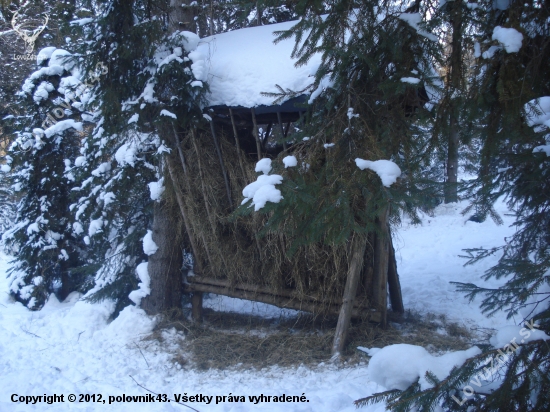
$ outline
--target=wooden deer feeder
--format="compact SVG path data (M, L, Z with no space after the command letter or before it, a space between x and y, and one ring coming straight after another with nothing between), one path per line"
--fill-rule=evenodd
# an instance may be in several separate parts
M197 320L201 318L202 293L212 293L321 314L336 314L339 319L333 347L334 354L342 350L351 316L386 325L389 294L392 311L403 313L403 305L386 210L376 219L377 231L366 236L355 236L340 246L310 245L301 248L290 260L286 255L288 239L282 234L270 234L261 238L257 236L266 218L255 214L236 221L228 218L242 201L242 188L257 178L253 168L258 159L275 156L284 149L291 152L292 148L275 142L289 136L305 115L309 96L297 94L274 106L272 98L261 93L277 92L276 84L285 90L303 90L312 84L315 72L320 62L320 56L314 56L307 65L296 68L290 56L294 43L293 39L273 44L273 31L289 29L294 22L244 29L202 39L195 53L202 53L206 65L194 69L210 87L209 106L204 112L212 119L209 130L175 131L181 163L177 178L178 203L185 221L189 249L194 255L193 275L186 278L186 291L192 294L193 315Z

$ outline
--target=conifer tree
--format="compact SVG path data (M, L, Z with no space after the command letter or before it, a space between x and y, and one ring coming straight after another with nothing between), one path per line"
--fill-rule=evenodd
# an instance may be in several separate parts
M391 411L432 410L440 405L446 410L464 411L468 410L495 411L513 410L532 411L548 410L550 406L550 347L547 340L528 339L536 328L550 334L550 252L548 211L549 205L549 137L547 120L550 112L550 74L547 63L550 56L550 35L546 23L550 15L549 5L545 2L485 1L476 6L480 24L474 49L477 64L471 76L465 115L472 120L472 127L482 143L478 178L467 186L466 193L472 200L471 206L481 218L490 215L498 221L493 209L494 201L504 195L516 216L516 231L502 247L491 249L470 249L469 265L489 255L500 254L499 262L485 273L484 278L506 279L502 287L491 289L471 284L457 283L458 290L466 293L469 298L482 297L481 310L488 315L504 310L510 319L520 319L520 324L527 326L503 347L497 338L479 355L466 361L461 367L454 368L448 377L439 382L432 374L427 377L433 388L422 390L417 382L404 391L393 390L360 400L358 405L385 400Z
M3 239L16 253L13 265L9 272L10 288L15 297L32 309L40 309L51 293L56 291L62 299L72 290L80 290L86 282L72 270L80 263L79 249L80 245L73 233L69 212L70 192L75 177L69 172L71 159L75 157L84 127L80 111L70 104L68 96L74 80L74 63L68 62L69 52L54 47L42 50L38 57L38 63L41 67L25 81L20 97L20 103L25 109L26 116L15 119L16 140L11 144L7 167L10 171L14 191L23 193L18 203L14 227L4 234Z
M206 88L194 75L188 55L197 45L198 37L192 33L183 33L175 28L184 28L181 20L188 21L185 13L163 15L164 11L171 14L171 2L157 1L152 8L150 2L113 0L103 8L98 17L83 27L81 50L94 51L82 59L82 67L92 68L105 61L108 70L95 85L90 110L94 113L95 129L83 142L78 168L79 196L73 207L87 237L90 259L84 269L95 273L95 285L88 297L93 300L107 298L116 299L119 309L130 303L128 293L137 287L136 266L151 258L162 266L166 262L159 258L163 251L157 253L142 242L149 230L153 229L153 236L167 236L165 241L157 239L159 247L166 243L174 248L169 262L180 287L181 248L172 235L179 230L177 219L166 226L173 234L158 233L159 214L165 211L163 190L170 185L163 158L171 152L175 155L174 132L196 118L203 119L199 103ZM166 265L159 270L150 267L150 276L139 276L144 290L153 289L158 294L156 273L165 274L169 271ZM173 298L167 306L179 305L180 298ZM125 46L138 43L143 46L138 48ZM156 308L153 313L165 308Z

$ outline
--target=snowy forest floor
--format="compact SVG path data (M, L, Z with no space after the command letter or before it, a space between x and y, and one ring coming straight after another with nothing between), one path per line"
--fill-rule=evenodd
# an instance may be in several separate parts
M468 303L449 281L472 282L494 288L497 281L483 282L480 277L498 258L492 257L472 266L464 267L463 248L498 246L515 230L509 226L514 220L502 203L495 207L504 219L504 225L498 226L491 220L475 224L459 213L467 204L440 205L433 216L425 216L422 225L412 226L406 222L393 236L405 307L409 311L403 323L394 323L385 331L359 324L353 327L344 363L336 364L328 363L333 325L330 321L308 325L306 317L267 305L222 297L205 299L207 328L198 327L176 318L155 322L136 307L126 307L115 321L108 321L114 306L109 302L91 304L81 301L75 293L62 303L52 298L40 312L31 312L9 296L5 272L9 266L9 256L0 257L0 411L114 410L119 411L174 411L191 410L174 402L173 394L212 396L211 401L186 403L198 411L328 411L355 411L354 400L386 389L371 381L366 370L367 358L360 355L356 346L379 347L395 343L419 344L436 354L484 343L495 329L515 321L505 319L504 313L487 319L478 308L479 302ZM169 395L170 403L121 402L109 405L109 396L132 396L149 394L137 383L154 392ZM64 395L65 402L49 405L44 403L28 404L10 402L12 395ZM256 402L248 397L262 395L304 396L304 402ZM80 394L102 394L101 402L79 402ZM362 408L366 411L384 411L384 406L380 404ZM67 402L68 394L78 395L75 403ZM229 396L240 397L241 402L231 402Z

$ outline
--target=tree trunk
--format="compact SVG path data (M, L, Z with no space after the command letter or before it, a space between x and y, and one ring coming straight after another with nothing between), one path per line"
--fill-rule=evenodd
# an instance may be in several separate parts
M462 66L463 62L462 55L462 8L463 6L461 2L448 3L451 8L452 39L451 44L451 54L448 68L447 83L447 90L449 101L448 111L449 115L449 125L447 165L446 172L447 176L445 188L445 203L458 202L458 180L457 175L458 171L459 149L459 132L458 110L456 98L452 96L461 89L462 83Z
M177 31L187 31L196 32L196 27L194 19L195 15L195 7L188 7L192 0L170 0L170 9L168 17L168 32L171 34Z
M150 315L155 315L173 308L180 308L183 289L181 267L183 258L181 245L178 239L179 226L175 224L177 212L169 207L166 199L155 204L154 217L152 229L152 237L158 248L157 252L149 256L148 263L148 271L150 278L150 285L151 293L142 300L141 307Z

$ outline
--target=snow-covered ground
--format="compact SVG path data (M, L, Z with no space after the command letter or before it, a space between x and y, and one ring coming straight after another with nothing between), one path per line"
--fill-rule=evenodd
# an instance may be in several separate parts
M313 411L318 412L355 411L353 400L384 390L370 379L366 366L340 367L324 364L314 368L286 368L274 367L258 371L237 370L205 371L184 370L171 360L171 351L185 337L174 330L164 332L163 341L145 339L155 324L139 308L127 307L118 318L109 323L108 319L113 307L109 303L91 304L80 301L75 294L61 304L53 297L42 311L32 312L10 298L4 274L8 266L8 257L0 257L0 411L61 411L65 410L164 411L181 411L190 409L174 402L173 395L191 396L198 395L212 397L210 402L186 402L198 411ZM463 267L465 260L458 257L462 248L500 245L512 232L512 217L503 215L505 226L496 226L490 219L483 223L470 222L459 213L465 205L443 205L438 208L434 217L426 217L422 226L405 225L396 235L395 244L405 306L418 311L446 315L449 319L471 327L494 328L511 323L502 315L486 320L475 304L471 304L448 283L452 280L481 283L480 275L496 261L493 257L474 266ZM281 315L278 309L265 305L226 298L209 301L208 306L268 316ZM109 397L148 395L136 382L154 392L168 395L172 402L120 402L109 405ZM12 403L12 397L54 395L63 395L64 403L49 404L42 402L34 404ZM250 397L262 396L303 396L303 402L254 402ZM79 402L81 395L95 395L96 402ZM366 411L384 411L383 404L362 408ZM496 208L502 215L507 210L500 203ZM76 394L76 402L68 402L69 394ZM236 397L241 402L229 402L229 396Z

